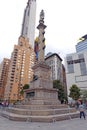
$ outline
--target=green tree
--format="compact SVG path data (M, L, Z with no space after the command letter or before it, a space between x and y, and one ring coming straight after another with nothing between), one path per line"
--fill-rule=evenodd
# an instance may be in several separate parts
M25 84L21 90L20 93L23 97L24 93L24 90L29 89L30 85L29 87L29 84Z
M81 95L80 96L83 101L86 101L87 99L87 90L81 90Z
M65 96L66 94L64 92L64 88L59 80L54 80L53 83L53 88L59 89L58 90L58 99L61 101L67 100L67 97Z
M29 89L30 86L28 85L30 84L26 84L23 86L23 90L28 89Z
M70 92L69 97L74 98L72 99L77 100L80 96L80 89L76 86L78 85L73 84L70 88Z

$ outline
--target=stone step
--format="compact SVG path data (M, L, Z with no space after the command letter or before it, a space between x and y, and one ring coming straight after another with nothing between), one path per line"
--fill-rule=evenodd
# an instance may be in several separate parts
M4 111L0 114L3 116L11 120L17 121L21 121L34 122L52 122L66 120L74 118L78 118L79 116L79 112L70 113L57 115L56 113L56 115L42 116L35 116L21 115L10 113L6 111Z
M24 105L18 104L20 105L16 105L13 107L18 108L29 109L36 110L49 109L53 109L64 108L68 108L68 106L64 104L61 104L59 105L60 104L56 105L58 104L52 105L38 105L40 104L34 105Z
M56 104L61 104L60 101L58 99L52 97L52 98L48 98L46 94L45 97L32 97L32 98L26 99L20 102L20 103L23 103L23 105L56 105ZM46 98L45 98L46 97Z
M61 103L57 100L49 99L35 99L31 100L29 103L28 101L28 106L30 102L31 105L38 105L36 104L40 105L42 104L43 105L54 105L59 104Z
M55 109L47 109L43 110L45 109L39 110L34 110L24 109L14 108L10 108L5 111L7 111L11 113L13 113L21 115L27 115L38 116L42 116L40 115L44 116L48 115L47 116L49 115L62 114L74 112L76 112L76 109L74 108L69 108Z

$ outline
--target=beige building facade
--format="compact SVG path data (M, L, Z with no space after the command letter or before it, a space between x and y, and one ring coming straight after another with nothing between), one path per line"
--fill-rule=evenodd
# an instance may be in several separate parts
M9 71L8 72L10 64L10 59L4 58L0 65L0 99L3 100L4 96L5 87L7 82L8 73Z
M27 39L21 36L22 37L19 37L18 45L14 45L14 49L11 56L11 61L9 69L8 80L6 86L4 97L4 99L9 100L17 100L21 99L20 92L22 88L25 84L30 84L28 83L32 80L33 76L32 66L34 65L35 55L34 51L31 45L29 44Z

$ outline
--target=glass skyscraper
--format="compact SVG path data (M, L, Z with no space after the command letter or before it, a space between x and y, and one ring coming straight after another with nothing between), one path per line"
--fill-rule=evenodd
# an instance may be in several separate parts
M87 34L85 35L79 39L81 41L77 43L76 47L76 51L77 53L83 51L87 50Z

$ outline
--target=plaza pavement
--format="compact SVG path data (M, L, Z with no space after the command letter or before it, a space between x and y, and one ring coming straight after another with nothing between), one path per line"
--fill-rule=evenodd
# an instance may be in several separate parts
M63 121L56 122L50 123L42 123L28 122L20 122L12 121L8 119L1 116L0 117L0 130L87 130L87 118L86 120L77 118Z

